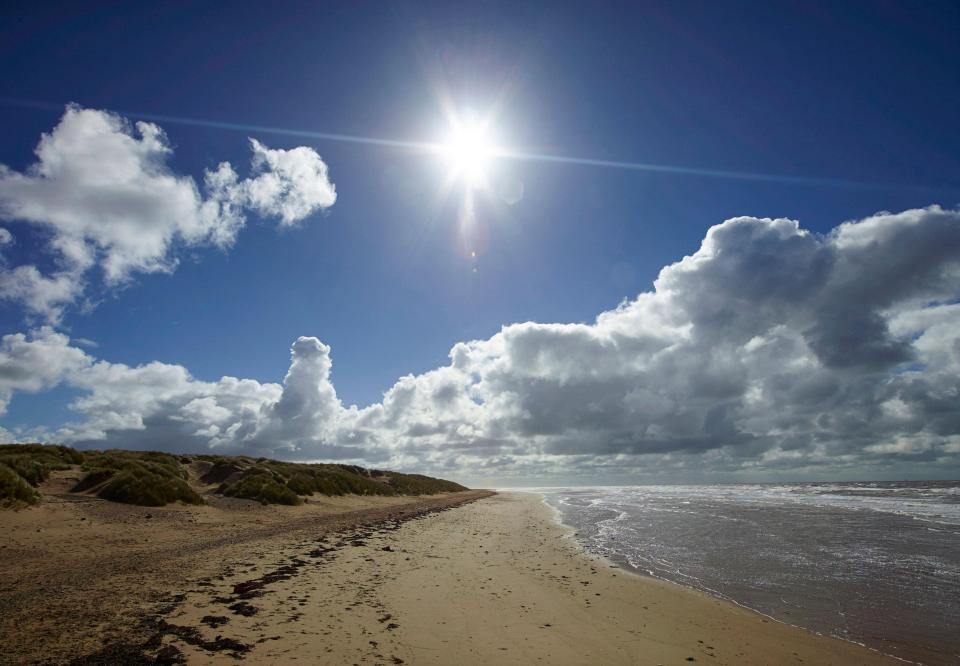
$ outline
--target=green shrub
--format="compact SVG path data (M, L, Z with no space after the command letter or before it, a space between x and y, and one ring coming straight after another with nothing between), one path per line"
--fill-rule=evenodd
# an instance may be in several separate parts
M21 445L0 445L0 505L21 505L37 502L38 496L32 488L48 478L52 470L68 468L80 464L86 475L72 488L73 492L94 492L98 497L114 501L149 506L158 506L177 501L195 504L202 503L202 498L188 485L189 475L185 466L195 461L209 461L213 465L200 480L205 483L220 483L218 491L226 496L256 500L265 504L302 504L302 497L318 493L327 496L356 495L412 495L465 490L459 484L430 477L367 469L355 465L294 463L242 456L220 456L208 454L174 455L162 452L113 450L80 452L62 445L25 444Z
M112 449L104 451L91 451L87 453L83 465L83 469L110 469L119 470L126 469L132 465L143 465L157 473L184 479L188 479L188 474L181 464L177 456L168 453L149 451L129 451Z
M114 476L118 472L113 469L96 469L87 473L71 490L71 492L84 492L102 484Z
M298 495L312 495L316 490L316 485L315 481L310 475L299 472L297 472L288 479L286 484L289 489Z
M145 506L161 506L177 501L192 504L203 504L202 499L184 480L156 474L145 467L141 468L133 467L114 473L97 493L98 497L112 501Z
M405 495L434 494L444 492L453 492L467 490L464 486L453 482L417 474L404 474L393 472L386 472L389 484L400 494Z
M69 469L71 465L78 464L83 461L83 454L71 448L58 445L30 444L8 444L0 446L0 463L7 466L31 485L35 487L48 478L53 470Z
M247 466L242 478L232 483L224 483L219 491L229 496L253 499L266 503L275 503L279 486L298 496L309 496L318 493L329 496L338 496L347 494L368 495L408 495L458 491L466 488L455 483L420 475L408 475L385 471L369 470L355 465L290 463L261 458L256 460L237 458L232 458L230 463L217 462L215 467L237 470ZM290 498L285 492L281 497L283 503L289 503Z
M212 466L200 479L204 483L208 484L219 483L224 483L235 474L244 470L241 466L234 462L222 461L215 461Z
M97 497L117 502L147 506L160 506L177 501L193 504L202 504L203 500L187 483L188 474L182 466L178 457L160 452L141 452L110 450L102 452L94 451L87 454L82 468L88 472L73 489L74 493L95 489Z
M0 465L0 508L16 508L37 503L39 498L35 490L18 474L6 465Z
M25 456L5 456L0 459L0 463L7 466L29 484L35 487L48 478L51 470L45 465L39 461Z
M309 495L316 492L330 496L337 496L347 494L372 495L394 495L393 489L366 476L366 470L359 468L364 474L359 474L340 465L287 463L276 461L265 461L261 466L286 479L297 479L294 484L299 494Z
M45 458L68 464L82 464L85 454L70 447L59 445L33 443L31 444L6 444L0 445L0 457L8 455L24 455L35 458Z
M297 505L302 504L302 501L295 491L285 485L284 479L264 468L256 467L246 471L242 477L233 483L221 488L221 492L228 497L256 500L264 504L274 504Z

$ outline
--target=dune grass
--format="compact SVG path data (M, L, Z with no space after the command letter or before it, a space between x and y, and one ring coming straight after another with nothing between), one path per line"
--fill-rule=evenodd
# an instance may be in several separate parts
M405 474L393 472L382 472L387 478L387 483L400 495L427 495L445 492L453 492L467 490L464 486L445 480L417 474Z
M242 474L237 480L221 485L220 492L228 496L253 499L265 504L298 504L302 502L300 498L319 494L327 496L358 495L377 495L384 496L432 494L465 490L463 486L455 483L421 475L410 475L378 470L370 470L354 465L292 463L265 459L233 458L228 464L235 470L242 470ZM225 463L217 463L210 473L211 478L218 465ZM220 473L229 469L223 466Z
M47 479L53 470L66 469L83 461L83 454L69 447L57 445L29 444L0 444L0 507L20 507L36 503L40 499L34 488Z
M240 479L232 483L223 485L221 489L224 495L231 497L255 500L265 504L274 504L297 505L302 504L303 500L287 485L287 481L280 475L263 466L255 466L246 469Z
M68 469L73 465L80 464L84 458L82 453L69 447L58 445L30 444L6 444L0 446L0 464L6 465L20 476L33 487L46 480L52 471L58 469Z
M190 504L203 504L202 498L187 482L188 475L177 456L160 452L139 452L116 450L87 452L82 468L88 473L73 489L74 492L93 491L100 498L123 503L145 506L159 506L178 501Z
M0 445L0 507L21 507L36 503L40 499L35 487L48 478L52 471L80 465L84 475L71 491L78 493L91 493L105 500L144 506L161 506L178 501L190 504L200 504L204 502L197 489L216 487L214 492L229 497L254 500L264 504L298 505L312 495L338 496L351 494L384 496L432 494L465 490L463 486L452 482L421 475L368 469L353 465L325 463L295 463L243 456L191 455L175 455L163 452L114 450L80 452L66 446L33 444L15 445ZM199 460L213 465L193 485L186 466Z
M27 481L8 466L0 464L0 508L20 508L37 503L39 498L36 492Z
M328 496L338 496L347 494L368 495L394 495L393 489L374 479L365 468L332 464L303 464L272 461L263 463L286 478L289 487L300 495L310 495L317 493Z

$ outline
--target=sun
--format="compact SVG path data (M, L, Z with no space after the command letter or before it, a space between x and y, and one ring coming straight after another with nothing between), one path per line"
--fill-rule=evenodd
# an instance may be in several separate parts
M470 188L480 189L486 186L489 168L496 153L496 149L486 125L473 119L454 122L447 140L438 147L449 169L452 179L461 181Z

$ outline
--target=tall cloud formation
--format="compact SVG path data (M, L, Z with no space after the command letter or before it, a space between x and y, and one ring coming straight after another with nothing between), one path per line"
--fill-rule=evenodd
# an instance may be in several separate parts
M251 138L253 177L241 179L228 161L205 173L202 191L192 177L173 173L166 164L173 151L161 127L147 122L130 123L116 114L70 105L53 131L43 135L36 149L37 162L21 173L0 164L0 219L31 225L49 236L47 243L56 265L48 274L31 264L10 268L0 263L0 299L19 302L36 317L56 324L66 307L81 298L85 280L96 266L106 287L122 285L135 273L172 272L176 266L175 246L211 245L222 248L230 247L246 221L246 211L279 218L281 226L290 226L335 203L336 193L325 164L313 149L272 150Z
M960 212L932 207L844 223L825 236L808 233L792 220L740 217L710 228L698 252L662 269L653 290L600 315L593 324L514 323L489 339L458 343L450 352L450 365L419 375L400 378L379 403L362 409L342 406L330 381L330 349L316 338L302 337L292 346L292 363L283 386L225 377L218 382L199 382L182 367L155 363L135 368L96 360L51 329L4 337L0 349L0 401L19 391L38 391L63 382L84 392L72 405L84 418L49 437L90 444L145 447L176 442L185 450L201 447L301 459L349 459L473 478L657 478L884 475L903 468L960 472Z

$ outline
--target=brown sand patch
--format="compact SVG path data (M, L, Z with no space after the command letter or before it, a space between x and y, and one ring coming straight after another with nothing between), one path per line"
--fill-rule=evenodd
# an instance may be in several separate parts
M264 506L251 501L209 496L207 506L174 505L148 508L112 503L92 497L62 492L68 472L61 472L42 489L51 488L40 505L20 511L0 513L0 609L0 663L61 663L105 649L102 658L77 663L131 663L131 646L138 647L153 634L141 621L155 615L163 606L180 601L182 592L229 575L233 568L222 563L241 559L255 548L266 554L277 545L393 515L403 516L428 506L443 505L482 496L482 491L423 497L350 496L313 500L300 507Z

